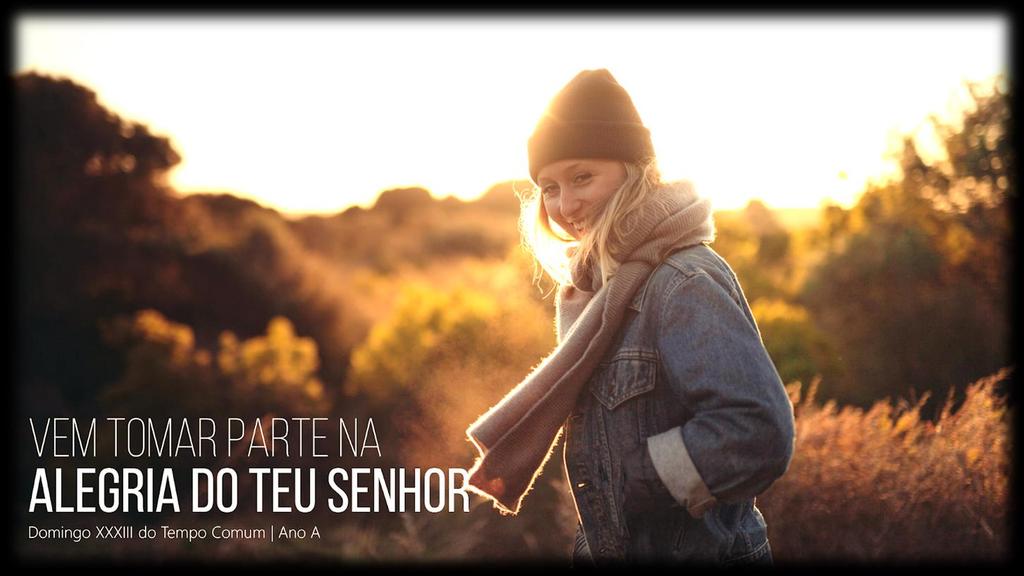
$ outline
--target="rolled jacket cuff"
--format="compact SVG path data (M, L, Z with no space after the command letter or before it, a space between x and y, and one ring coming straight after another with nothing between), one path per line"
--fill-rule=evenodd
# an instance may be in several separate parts
M665 432L647 438L647 446L655 469L661 480L677 502L686 507L691 516L699 518L717 502L698 472L684 444L681 427L677 426Z

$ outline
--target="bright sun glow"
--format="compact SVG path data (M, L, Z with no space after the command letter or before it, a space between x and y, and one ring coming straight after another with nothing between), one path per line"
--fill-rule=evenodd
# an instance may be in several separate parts
M184 160L171 175L171 184L181 191L229 191L291 214L338 211L354 204L369 206L382 189L422 185L438 197L475 198L498 181L527 178L526 140L549 99L580 69L607 67L630 93L652 135L665 177L691 179L720 209L737 208L756 196L772 207L815 207L828 198L849 207L867 179L887 172L881 155L894 134L916 129L930 112L946 118L957 109L961 80L983 80L1006 70L1009 23L999 16L940 18L735 19L666 15L650 18L387 19L338 15L317 18L191 17L187 18L67 17L25 14L16 19L16 73L31 70L67 76L97 92L101 104L170 138Z

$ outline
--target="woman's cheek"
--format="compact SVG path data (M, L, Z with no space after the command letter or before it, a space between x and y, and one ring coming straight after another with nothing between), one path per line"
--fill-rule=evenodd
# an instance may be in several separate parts
M560 212L559 207L557 201L551 200L545 198L543 201L545 211L549 219L561 225L559 221L559 216Z

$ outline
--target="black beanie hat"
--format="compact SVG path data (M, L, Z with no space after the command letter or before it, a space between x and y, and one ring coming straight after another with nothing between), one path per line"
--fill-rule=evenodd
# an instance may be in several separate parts
M528 141L529 169L532 180L536 183L540 169L552 162L568 158L597 158L636 161L655 155L649 131L643 124L630 96L607 69L583 70L576 75L552 100Z

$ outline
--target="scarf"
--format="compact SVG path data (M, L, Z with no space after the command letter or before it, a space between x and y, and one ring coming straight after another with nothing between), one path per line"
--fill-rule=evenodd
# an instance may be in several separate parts
M607 352L625 314L626 307L654 269L667 256L680 248L714 240L715 232L710 199L697 196L689 180L663 184L634 212L626 216L624 233L607 248L619 267L604 286L590 262L575 265L572 270L572 282L559 287L556 303L559 342L555 349L495 405L479 417L465 432L480 454L469 473L466 489L491 500L502 514L517 514L522 500L551 455L580 392Z

